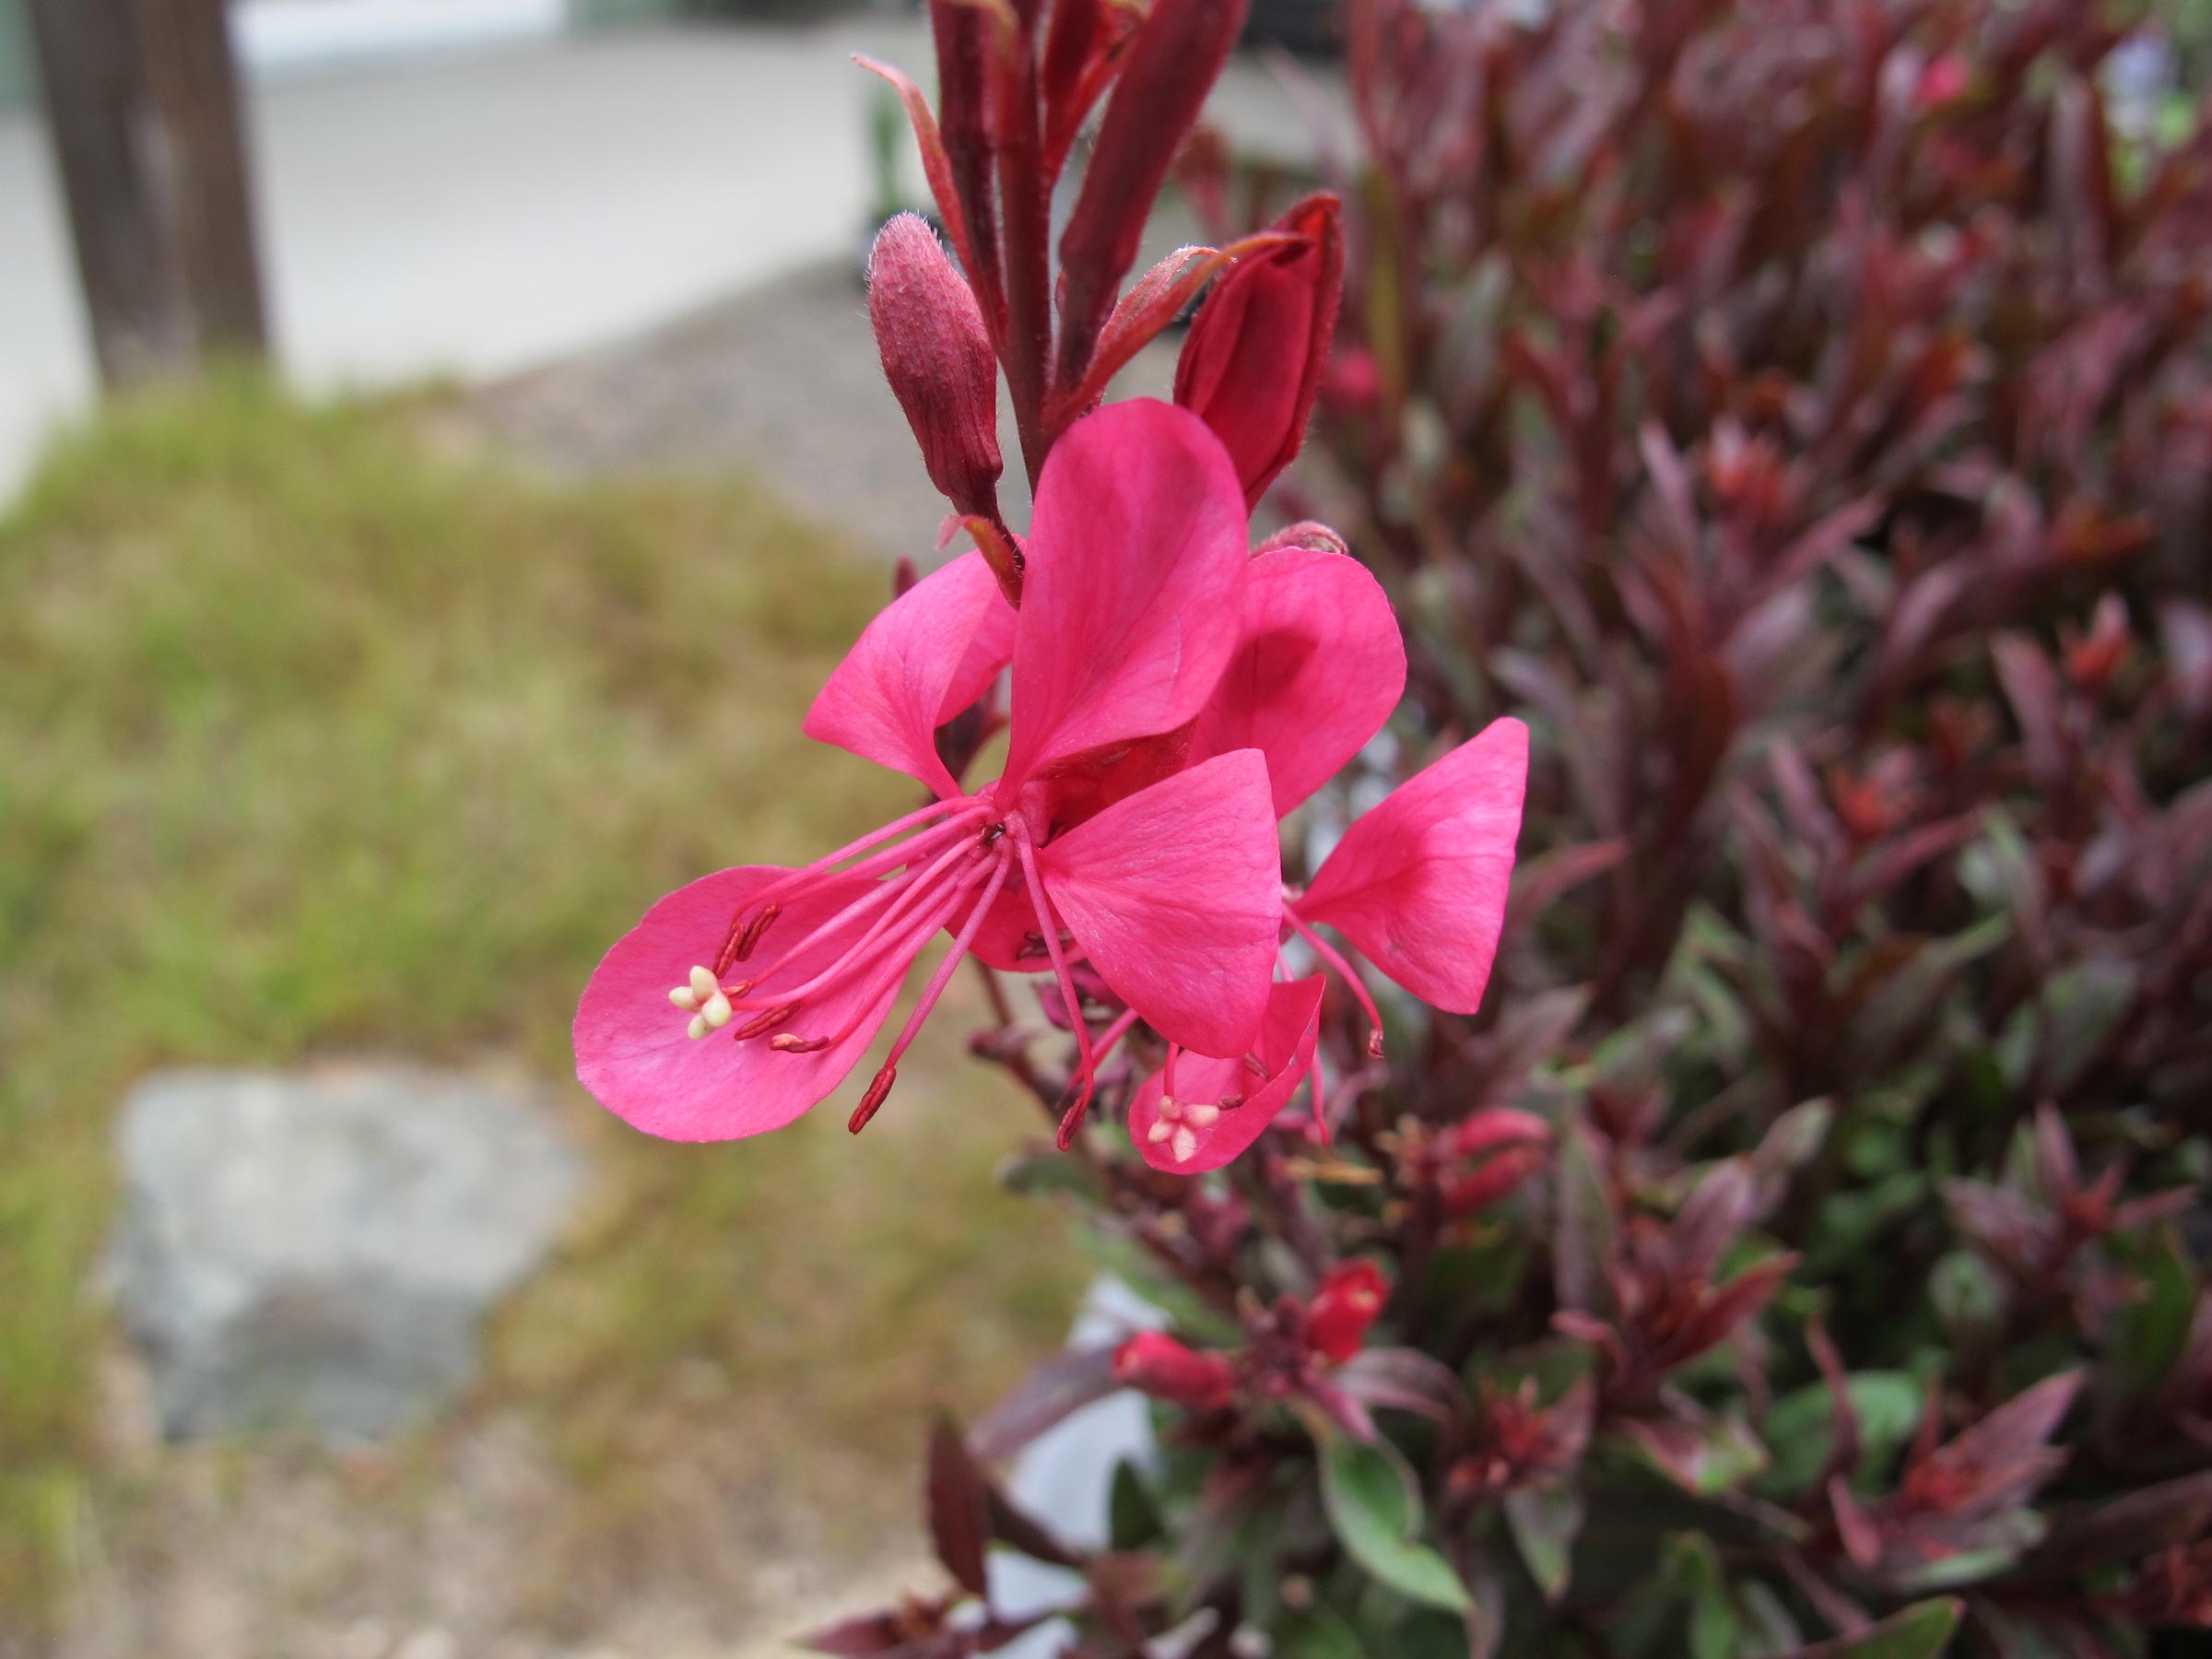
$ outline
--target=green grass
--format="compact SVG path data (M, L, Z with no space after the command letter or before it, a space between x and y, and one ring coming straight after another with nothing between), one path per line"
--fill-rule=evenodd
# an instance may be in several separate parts
M581 1483L613 1488L679 1373L790 1399L779 1437L910 1455L930 1395L978 1405L1065 1317L1072 1266L1035 1234L1043 1218L992 1191L989 1165L1032 1124L987 1075L958 1065L956 1029L934 1042L937 1063L855 1144L829 1113L765 1141L727 1147L669 1147L623 1131L567 1086L569 1013L597 953L661 890L725 863L802 858L904 807L908 788L798 734L806 700L887 589L884 574L745 487L669 483L558 488L425 441L437 411L422 403L302 408L248 378L129 404L58 448L0 532L0 1606L26 1606L66 1580L76 1516L104 1494L89 1405L104 1320L86 1286L111 1219L111 1111L137 1074L170 1063L283 1064L323 1053L516 1061L557 1082L604 1173L589 1225L499 1320L487 1394L541 1412Z

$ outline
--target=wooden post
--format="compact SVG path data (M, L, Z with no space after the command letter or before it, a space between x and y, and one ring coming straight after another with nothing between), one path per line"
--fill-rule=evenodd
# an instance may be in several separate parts
M265 347L266 332L237 91L221 0L29 0L48 112L101 375L111 386L154 375L189 373L209 351L257 353Z

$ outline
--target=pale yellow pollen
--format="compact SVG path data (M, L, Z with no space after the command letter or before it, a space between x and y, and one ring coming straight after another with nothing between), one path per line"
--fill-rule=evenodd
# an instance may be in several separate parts
M668 1000L677 1009L693 1015L687 1027L688 1036L696 1041L728 1024L735 1012L729 996L706 967L694 965L689 971L687 982L668 991Z

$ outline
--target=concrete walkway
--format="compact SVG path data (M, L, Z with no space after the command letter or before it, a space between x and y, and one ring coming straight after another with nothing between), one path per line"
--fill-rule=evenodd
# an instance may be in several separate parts
M284 363L307 385L383 382L447 371L472 378L520 369L657 322L727 292L857 243L871 194L866 153L868 78L848 60L858 46L926 62L921 31L873 18L836 29L683 29L601 36L255 93L250 113L265 265ZM66 232L41 123L24 114L0 120L0 492L19 479L50 420L84 406L93 378Z
M605 34L255 91L249 114L265 258L283 362L308 387L378 384L449 373L472 381L507 376L665 323L721 298L829 260L856 257L873 199L867 126L873 81L849 61L854 50L880 55L932 82L925 29L912 18L864 13L824 27L704 27ZM0 500L13 492L53 422L85 407L94 384L69 246L41 123L21 114L0 119ZM1305 125L1260 64L1239 62L1216 99L1218 117L1236 141L1278 153L1306 150ZM912 195L919 172L902 143Z

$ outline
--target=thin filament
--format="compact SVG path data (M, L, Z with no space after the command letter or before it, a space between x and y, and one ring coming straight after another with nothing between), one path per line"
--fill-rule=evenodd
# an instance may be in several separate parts
M1134 1009L1126 1009L1105 1027L1094 1042L1093 1051L1095 1062L1102 1065L1124 1037L1136 1023L1138 1017Z
M1382 1029L1382 1018L1363 982L1346 959L1286 906L1283 912L1284 920L1344 982L1366 1015L1371 1026L1371 1052L1380 1043Z
M1034 917L1044 940L1058 988L1067 1009L1077 1041L1080 1071L1077 1098L1063 1119L1057 1137L1062 1151L1067 1148L1088 1104L1094 1082L1095 1065L1088 1024L1059 941L1058 930L1049 915L1049 905L1027 829L1016 828L1014 831Z
M963 804L936 802L890 822L801 868L788 873L752 896L751 908L782 896L787 891L830 870L846 860L878 848L881 844L930 818L949 813L944 821L928 827L933 830L944 830L955 823L985 816L992 809L982 803L971 801Z
M868 1018L874 1003L887 986L902 979L932 934L947 922L959 906L960 893L955 890L943 895L926 924L915 929L912 949L888 951L865 982L862 994L855 999L853 1016L830 1038L832 1045L841 1043L853 1035Z
M966 955L989 910L1004 886L1013 861L1002 847L994 860L992 871L977 901L959 931L949 951L930 979L909 1019L893 1044L883 1065L894 1068L917 1034Z
M836 917L818 927L759 975L742 1006L757 1006L765 1001L795 1002L816 993L833 981L939 888L948 872L956 875L970 849L958 844L939 850L923 868L897 880L882 882ZM794 962L804 947L827 934L833 925L853 919L888 898L889 905L838 958L798 987L776 990L764 997L759 989L781 968Z

